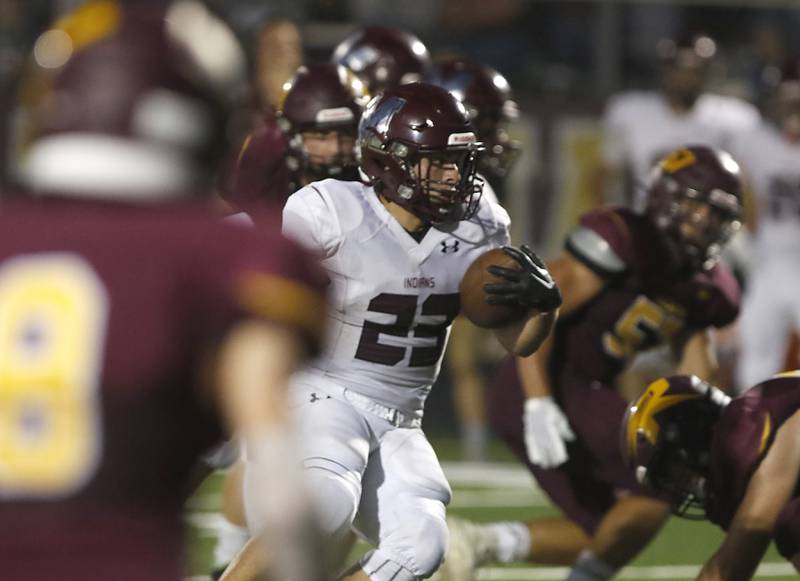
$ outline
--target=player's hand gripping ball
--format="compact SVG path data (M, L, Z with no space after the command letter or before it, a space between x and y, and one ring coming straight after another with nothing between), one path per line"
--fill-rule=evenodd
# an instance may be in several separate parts
M477 326L485 328L498 328L524 318L531 309L550 311L561 305L561 294L541 259L525 244L519 248L507 246L487 251L472 263L465 274L460 286L460 296L462 312Z

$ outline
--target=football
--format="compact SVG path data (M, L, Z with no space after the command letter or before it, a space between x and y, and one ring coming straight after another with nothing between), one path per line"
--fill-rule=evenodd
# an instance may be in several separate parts
M484 328L498 328L521 318L526 314L524 309L486 303L487 294L484 289L485 284L502 282L506 280L489 273L487 269L491 264L512 269L521 269L520 265L500 248L496 248L486 252L477 258L468 268L462 280L459 288L461 305L461 312L476 326Z

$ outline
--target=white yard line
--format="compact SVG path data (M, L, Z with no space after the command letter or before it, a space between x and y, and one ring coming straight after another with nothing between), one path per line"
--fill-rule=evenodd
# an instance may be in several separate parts
M562 581L570 571L567 567L520 568L511 568L489 567L478 569L476 577L477 581ZM648 580L652 579L673 580L694 579L699 571L700 565L677 565L673 566L650 566L626 567L615 579ZM755 579L779 577L790 577L795 574L795 570L789 563L764 563L760 565L756 573ZM209 577L200 575L184 578L184 581L208 581Z
M449 508L466 508L473 509L484 508L488 509L507 508L518 508L548 506L549 502L538 489L518 490L513 489L505 490L455 490Z
M537 568L507 568L492 567L479 569L477 573L477 581L562 581L569 572L569 568L561 567ZM627 567L615 578L620 579L660 579L671 580L694 579L699 571L700 565L677 565L673 566L649 566ZM777 563L761 563L756 573L755 579L764 578L793 576L796 572L790 564L785 562Z
M477 581L563 581L570 569L563 567L526 567L522 568L502 567L489 567L479 569L477 573ZM625 568L616 578L620 579L643 580L656 579L671 580L694 579L699 571L699 565L675 565L673 566L637 566ZM199 529L202 535L213 535L222 519L221 514L214 512L193 512L186 517L190 523ZM761 563L754 579L794 576L795 570L789 563L783 562ZM208 577L204 576L186 577L183 581L207 581Z
M501 488L529 488L537 486L532 476L523 465L515 463L463 462L443 462L442 466L447 477L452 486L481 486Z
M455 490L450 507L475 509L483 508L543 506L548 502L524 466L514 463L479 463L445 462L442 466L448 479ZM478 570L477 581L562 581L570 570L562 567L530 567L522 568L489 567ZM671 580L694 579L699 571L699 565L675 565L671 566L643 566L626 568L615 578L644 580L655 579ZM223 517L217 512L221 499L217 493L193 498L189 507L192 512L188 516L189 522L200 529L202 534L212 534ZM755 578L791 577L795 575L795 569L787 562L761 563ZM209 581L207 576L186 577L184 581ZM458 489L465 486L477 488L469 490Z
M527 487L527 489L462 490L456 489L453 493L453 498L448 508L463 509L476 509L519 508L548 506L549 502L538 489ZM193 499L188 507L194 514L219 511L221 500L220 495L204 495Z

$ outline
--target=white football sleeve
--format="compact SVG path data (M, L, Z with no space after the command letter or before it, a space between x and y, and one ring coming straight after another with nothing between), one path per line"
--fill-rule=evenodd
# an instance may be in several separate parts
M333 205L329 203L325 193L315 183L303 188L289 197L283 210L283 220L282 231L284 235L293 240L323 260L335 254L342 240L342 233L337 214Z

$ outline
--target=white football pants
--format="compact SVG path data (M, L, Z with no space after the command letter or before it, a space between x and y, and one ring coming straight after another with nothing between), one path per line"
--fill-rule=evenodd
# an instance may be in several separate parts
M361 561L362 568L374 581L407 581L428 577L439 567L445 553L447 538L445 507L450 501L451 491L434 451L416 422L389 421L377 409L366 410L370 405L366 398L356 395L324 378L314 377L292 386L292 400L301 433L304 465L310 490L316 500L324 532L333 540L344 535L353 527L377 548Z
M759 264L753 271L749 279L749 288L744 300L739 323L739 331L741 350L737 372L738 389L745 390L782 370L789 333L800 328L800 269L797 261L777 259Z

